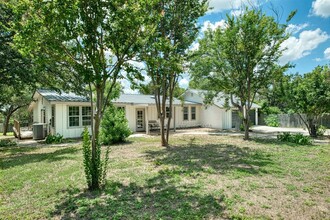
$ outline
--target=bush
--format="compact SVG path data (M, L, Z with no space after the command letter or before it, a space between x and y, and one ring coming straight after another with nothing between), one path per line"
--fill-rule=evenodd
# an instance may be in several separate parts
M326 131L327 128L325 126L321 125L320 125L317 130L317 136L323 136Z
M49 135L47 136L45 141L47 145L48 144L58 144L63 142L63 136L59 134L55 134L57 135Z
M280 125L279 122L278 116L274 114L270 114L272 115L268 115L265 119L266 125L269 126L274 127L278 127Z
M105 111L101 125L101 127L100 140L102 144L107 145L114 144L112 143L124 142L127 137L132 133L128 126L128 122L125 116L125 112L121 109L119 109L113 106L111 106Z
M0 140L0 147L10 147L17 146L17 143L16 142L12 140L4 139L5 140Z
M302 145L308 145L312 144L311 138L308 136L304 136L304 135L300 133L294 134L292 134L288 132L284 132L284 133L277 135L277 139L280 141L284 142L288 142L297 144Z

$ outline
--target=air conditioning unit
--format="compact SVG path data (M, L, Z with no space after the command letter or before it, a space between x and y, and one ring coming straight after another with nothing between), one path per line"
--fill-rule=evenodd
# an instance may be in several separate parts
M45 138L46 136L46 131L47 131L45 127L46 127L46 124L42 123L36 123L38 124L33 124L33 139L36 140L40 140Z

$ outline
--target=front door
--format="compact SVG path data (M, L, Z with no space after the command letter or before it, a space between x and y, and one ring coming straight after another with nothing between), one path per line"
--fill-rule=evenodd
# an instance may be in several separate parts
M144 109L136 109L136 131L145 131L145 113Z

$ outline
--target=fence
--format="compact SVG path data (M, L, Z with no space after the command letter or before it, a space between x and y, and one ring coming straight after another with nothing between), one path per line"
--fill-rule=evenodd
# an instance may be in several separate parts
M305 127L305 125L304 123L298 114L278 114L278 116L280 127ZM321 117L320 124L328 128L330 128L330 114L325 114ZM259 119L259 125L266 125L265 120L264 120L267 116L268 115L260 114ZM303 117L305 117L304 114Z
M13 124L9 124L7 132L13 132ZM0 123L0 133L3 133L3 123Z

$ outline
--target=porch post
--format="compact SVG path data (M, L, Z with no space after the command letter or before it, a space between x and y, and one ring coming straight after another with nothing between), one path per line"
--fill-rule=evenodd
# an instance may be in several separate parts
M256 108L255 111L255 125L258 125L258 108Z
M148 120L149 122L148 117L148 105L145 109L145 117L146 129L146 133L148 136L149 132L149 125Z

